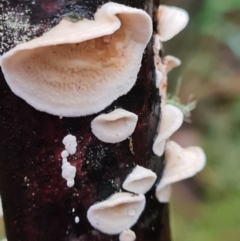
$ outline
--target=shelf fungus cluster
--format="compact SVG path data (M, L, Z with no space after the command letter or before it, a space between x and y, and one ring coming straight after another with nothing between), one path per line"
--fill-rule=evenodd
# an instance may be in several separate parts
M18 45L0 57L0 64L6 80L12 91L37 110L64 117L78 117L100 113L89 123L92 132L96 138L105 143L115 144L123 141L133 134L138 122L138 115L120 107L107 113L103 110L120 97L128 93L136 82L144 51L153 33L151 18L145 11L110 2L99 7L93 20L84 19L74 22L64 19L56 26L38 38ZM188 21L188 14L182 9L161 5L156 13L157 27L157 32L153 34L154 44L153 48L156 79L156 86L162 99L161 104L161 119L152 148L153 153L158 156L162 156L165 151L165 167L162 178L156 186L156 197L161 202L168 202L170 197L171 184L194 175L204 167L205 161L205 155L201 148L197 147L182 148L174 142L167 140L182 125L184 117L182 111L175 106L166 104L167 76L168 72L181 64L180 60L172 56L165 56L162 60L159 54L163 42L169 40L181 31L186 25ZM123 192L114 193L107 199L91 205L87 212L87 218L92 227L106 234L114 235L119 234L120 241L133 241L137 238L135 234L130 228L137 222L145 207L146 201L145 194L154 187L158 176L151 170L137 164L123 182L122 186ZM74 179L77 172L76 167L70 164L67 159L69 155L74 155L77 150L77 141L75 136L69 134L62 141L65 147L61 154L62 162L62 176L66 181L69 188L74 186ZM75 224L80 221L78 215L75 219Z
M136 166L132 171L127 177L123 183L122 188L129 192L122 192L116 193L111 196L106 200L95 204L90 207L87 214L88 219L92 226L97 229L104 233L109 234L120 234L120 240L125 241L134 241L136 236L133 231L129 230L137 221L144 209L146 200L144 195L147 191L151 189L155 182L157 177L155 173L150 170L140 166Z
M163 203L168 202L170 198L171 190L171 184L182 180L191 177L203 169L206 159L205 155L202 149L198 147L189 147L184 149L174 142L168 140L173 133L179 129L183 122L184 116L181 110L177 107L166 103L167 81L167 73L181 64L181 61L177 58L173 56L165 56L162 60L158 53L162 48L162 42L168 41L180 32L187 25L189 18L187 12L183 9L161 5L158 10L156 15L157 25L157 31L154 35L154 46L153 46L155 70L156 74L156 87L159 88L159 93L162 98L161 106L162 112L161 122L158 127L158 132L155 138L153 146L153 152L158 156L162 156L165 151L165 166L161 180L157 185L155 193L158 200Z

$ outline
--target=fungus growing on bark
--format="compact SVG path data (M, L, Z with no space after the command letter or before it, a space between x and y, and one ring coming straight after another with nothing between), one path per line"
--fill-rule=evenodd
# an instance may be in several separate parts
M174 37L176 35L185 28L189 20L189 16L187 12L183 9L171 6L160 5L159 9L158 9L156 17L157 17L157 31L159 35L160 39L160 41L167 41Z
M181 65L181 60L173 56L169 55L168 55L164 57L163 60L163 64L165 67L165 72L166 74L170 72L173 69Z
M136 240L136 236L135 232L134 232L131 230L126 230L122 232L119 237L119 241L134 241Z
M200 147L193 147L183 148L176 143L172 141L168 141L166 144L165 155L165 167L162 178L157 186L156 191L156 195L157 199L161 202L168 202L170 197L171 190L170 188L170 184L174 183L193 176L204 168L206 160L206 157L203 151Z
M68 136L65 136L62 142L64 145L66 150L65 150L61 152L62 162L62 168L61 166L62 172L62 177L67 181L67 185L69 188L74 186L75 182L74 180L76 173L76 167L71 165L68 161L67 158L69 155L70 154L72 155L76 153L77 141L76 137L70 134L66 135Z
M76 137L70 134L66 136L65 136L62 142L64 145L67 152L72 155L76 153L77 141ZM64 154L64 157L67 157L68 156L67 153L63 151L62 153L62 157Z
M145 194L152 186L156 180L157 176L154 172L149 169L137 165L133 170L127 177L125 181L123 183L123 188L128 191L139 194Z
M87 217L92 226L98 230L104 233L109 234L118 234L131 227L136 223L139 217L144 209L145 205L145 196L140 194L141 195L135 195L128 193L123 192L114 194L108 199L104 201L95 204L90 207L87 213Z
M156 77L156 87L159 88L159 93L161 97L161 106L163 109L166 103L167 81L167 75L173 68L178 67L181 63L181 61L177 58L173 56L169 55L165 56L162 60L159 54L162 49L162 44L160 40L160 36L156 33L154 35L154 43L153 47L154 57L154 62Z
M42 111L55 115L64 116L78 116L89 115L101 111L119 97L125 94L132 88L136 81L144 50L152 34L152 22L150 17L146 12L142 10L111 2L105 4L96 11L94 20L83 19L74 23L64 19L56 26L42 36L25 43L20 44L5 54L0 59L0 64L6 80L12 91L36 109Z
M93 134L100 140L104 142L111 143L115 143L120 142L128 138L134 131L137 123L138 117L137 115L131 112L129 112L123 109L115 109L115 110L111 112L106 114L102 114L98 116L91 122L91 126Z
M175 131L179 129L183 122L184 118L184 116L180 109L172 105L168 104L167 103L162 111L162 116L156 139L154 141L153 148L153 152L158 156L162 156L164 151L166 141Z

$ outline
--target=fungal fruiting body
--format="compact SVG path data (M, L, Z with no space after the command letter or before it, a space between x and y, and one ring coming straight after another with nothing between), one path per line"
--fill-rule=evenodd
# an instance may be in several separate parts
M63 141L62 141L64 145L66 150L62 151L61 155L62 159L62 168L61 166L62 172L62 177L67 181L67 185L69 188L74 186L75 182L74 180L76 173L76 167L71 165L66 158L70 155L68 154L72 155L76 153L77 141L75 136L69 134L65 137L64 137Z
M188 13L184 10L180 8L174 7L172 6L160 5L156 15L157 19L157 31L160 37L160 41L164 42L169 40L172 38L185 28L189 20L189 16Z
M75 222L77 225L80 221L79 217L77 215L75 218Z
M119 237L119 241L135 241L136 239L136 234L131 230L126 230L122 232Z
M104 233L109 234L118 234L128 229L134 225L137 221L139 217L144 209L145 205L145 196L140 194L141 195L136 195L128 193L123 192L121 193L117 193L113 194L110 198L104 201L95 204L90 207L87 213L87 217L92 226L98 230Z
M119 97L125 94L132 88L136 81L144 50L152 34L152 22L150 17L146 12L142 10L111 2L109 2L100 7L95 14L94 20L83 19L74 23L64 19L56 26L42 36L25 43L20 44L5 54L0 59L0 64L6 80L12 91L36 109L42 111L55 115L62 116L80 116L89 115L101 111Z
M65 137L64 138L62 142L64 145L67 152L72 155L76 153L77 141L76 137L70 134Z
M115 110L111 112L106 114L102 114L98 116L91 122L91 126L93 134L100 140L104 142L111 143L115 143L120 142L128 138L134 131L137 123L138 117L137 115L131 112L127 111L123 109L115 109Z
M188 13L184 10L176 7L161 5L156 13L157 27L157 31L154 35L154 44L153 48L154 56L154 61L156 76L156 85L159 90L161 97L161 105L163 109L166 101L167 81L167 75L169 71L181 64L181 61L177 58L173 56L165 56L162 61L159 54L162 49L162 45L161 43L169 40L172 38L185 28L189 20Z
M168 202L170 197L170 189L169 185L182 180L193 176L204 168L206 160L206 157L202 149L198 147L191 147L183 148L176 143L172 141L168 141L166 144L165 155L165 167L162 178L157 186L156 191L156 195L157 199L161 202Z
M168 55L161 59L160 52L162 49L162 42L168 41L185 28L188 22L189 17L186 11L179 8L161 5L156 13L157 27L157 31L154 35L154 44L153 48L154 56L154 61L156 76L156 87L159 88L159 93L161 97L161 105L162 113L157 135L154 141L153 148L153 152L158 156L162 156L165 150L165 166L163 175L156 189L156 197L161 202L168 202L171 194L171 183L176 182L194 175L204 167L206 159L203 150L198 147L191 147L183 149L177 144L167 140L175 131L179 129L183 122L184 116L181 110L175 106L166 104L167 94L167 73L181 64L181 61L176 57Z
M153 147L153 151L156 155L161 156L163 155L166 141L175 131L179 129L183 122L184 118L184 116L181 110L173 105L168 104L166 105L165 105L162 111L162 116L156 139L154 141Z
M139 194L145 194L153 185L156 180L157 176L154 172L149 169L137 165L133 170L127 177L123 183L123 188L128 191Z

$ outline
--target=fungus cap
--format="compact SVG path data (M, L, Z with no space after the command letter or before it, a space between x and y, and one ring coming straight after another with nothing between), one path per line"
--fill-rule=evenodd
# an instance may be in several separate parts
M165 67L166 74L170 72L173 69L181 65L181 60L175 57L175 56L168 55L164 57L163 60L163 64Z
M131 231L133 230L127 229L129 230L125 230L120 234L119 239L119 241L134 241L136 240L136 236L135 232Z
M114 194L108 199L104 201L95 204L90 207L87 213L87 217L92 226L98 230L104 233L109 234L118 234L134 225L143 211L145 206L145 196L140 194L141 195L135 195L128 193L123 192Z
M169 193L168 196L170 196L170 189L167 186L171 184L193 176L204 168L206 161L206 157L204 151L199 147L193 147L183 148L173 141L169 141L166 143L165 156L165 167L164 171L163 176L156 188L156 196L161 203L163 200L168 201L166 198L166 193ZM164 191L162 194L162 190Z
M183 9L171 6L160 5L160 6L157 12L157 31L160 37L160 41L164 42L169 40L172 38L185 28L189 20L189 16L187 12Z
M162 156L164 152L165 143L168 138L177 130L179 129L183 122L184 116L181 110L175 106L168 104L167 103L162 111L162 116L157 136L155 140L154 141L153 148L153 152L158 156Z
M152 34L152 22L150 17L144 10L129 7L116 3L110 2L105 4L97 10L94 20L90 20L84 19L74 23L64 19L56 26L41 36L28 42L20 44L3 55L0 59L0 64L6 80L12 91L36 109L42 111L55 115L64 116L80 116L89 115L101 111L119 97L125 94L132 88L136 81L144 50Z
M137 115L131 112L127 111L123 109L115 109L115 110L111 112L106 114L102 114L98 116L91 122L91 126L93 134L100 140L104 142L111 143L115 143L120 142L128 138L134 131L137 123L138 117Z
M157 176L154 172L149 169L137 165L133 170L127 177L123 183L123 188L128 191L135 193L141 194L145 194L153 185L156 180Z

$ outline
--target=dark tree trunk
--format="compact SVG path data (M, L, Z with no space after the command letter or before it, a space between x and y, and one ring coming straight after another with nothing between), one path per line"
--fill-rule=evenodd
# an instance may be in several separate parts
M4 211L4 216L8 241L75 241L80 240L92 241L99 240L103 241L118 240L118 235L111 236L96 231L89 223L86 217L87 210L94 203L105 199L115 192L120 190L123 181L135 165L141 165L154 171L160 180L163 169L163 160L152 153L153 138L156 132L160 114L159 104L160 100L154 81L155 76L153 62L152 39L146 49L136 84L128 94L121 97L103 111L113 110L117 106L138 114L138 123L132 138L133 149L134 153L130 150L130 139L117 144L108 144L100 141L91 133L90 122L98 115L76 118L60 118L36 110L12 93L5 81L2 72L0 75L0 187ZM0 0L1 6L0 32L1 54L12 48L25 37L29 40L41 34L58 23L63 15L72 11L76 11L86 18L92 18L98 7L108 1L94 0L36 0L34 4L30 1L16 0ZM160 204L155 197L155 186L146 195L146 205L145 210L136 224L131 229L135 231L138 241L170 241L168 211L168 205ZM65 181L61 176L61 153L63 149L62 139L69 133L76 136L78 141L76 157L68 160L77 168L74 188L68 188ZM117 0L116 2L145 10L152 18L159 3L159 0ZM21 31L21 26L16 29L11 24L12 19L8 17L11 11L11 18L14 11L16 20L19 16L30 15L27 29ZM76 215L80 218L80 222L76 224L73 219ZM74 207L75 213L71 212Z

